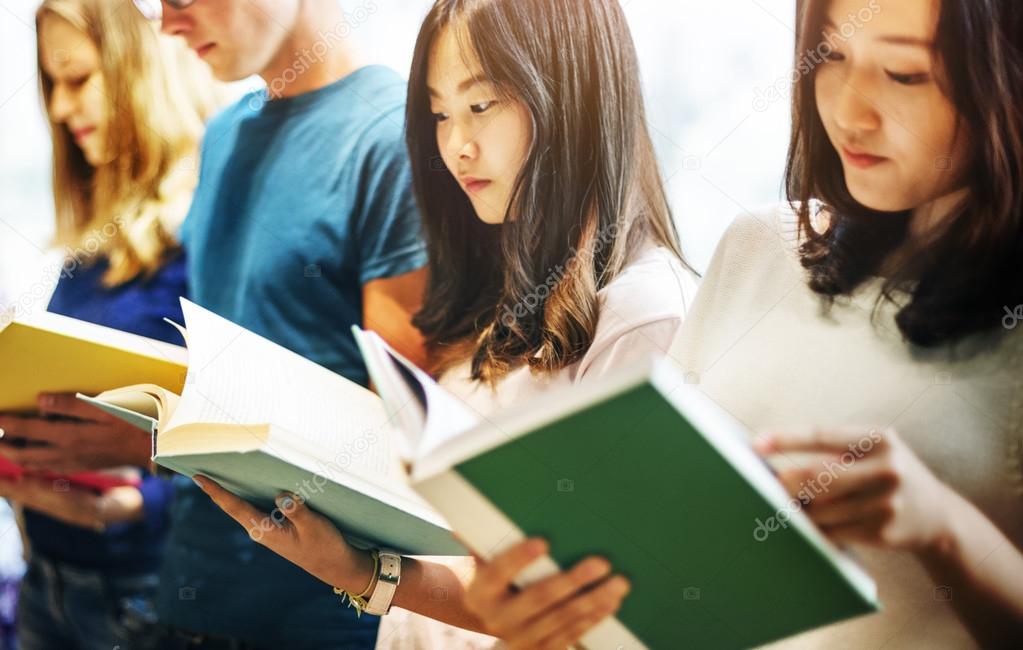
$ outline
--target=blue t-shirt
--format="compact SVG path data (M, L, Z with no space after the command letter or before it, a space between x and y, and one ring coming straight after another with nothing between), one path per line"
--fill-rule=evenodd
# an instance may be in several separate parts
M249 95L211 121L205 137L198 190L183 229L195 302L362 385L367 383L367 373L349 329L363 321L362 288L369 281L405 274L426 265L425 246L411 188L411 171L403 138L405 83L387 67L366 67L329 86L295 97L263 102L262 92ZM223 513L188 480L179 478L159 605L165 624L203 634L237 637L266 647L373 648L378 620L343 607L331 588L249 539L246 531Z
M183 256L178 256L166 264L150 278L142 278L114 288L103 287L102 279L108 268L106 260L62 274L48 307L50 312L178 345L184 344L177 330L163 321L164 317L182 323L180 297L187 297L186 262ZM119 574L151 573L159 569L168 523L168 515L173 489L170 481L145 474L140 488L143 495L144 518L142 522L115 525L100 533L69 525L30 510L25 511L26 532L34 552L43 557L84 568Z

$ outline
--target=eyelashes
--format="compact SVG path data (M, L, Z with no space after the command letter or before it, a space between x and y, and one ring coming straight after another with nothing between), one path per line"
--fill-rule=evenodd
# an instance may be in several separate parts
M482 115L490 110L500 102L494 100L469 105L470 111L476 115ZM446 121L451 118L448 114L440 112L434 112L430 114L437 123L441 123Z
M919 85L928 82L931 78L929 73L904 74L886 70L887 76L893 81L902 85L910 86Z
M885 70L886 76L892 81L900 85L909 86L914 86L928 83L932 78L930 73L901 73L889 70ZM846 61L846 56L836 51L832 51L823 57L825 63L839 63Z

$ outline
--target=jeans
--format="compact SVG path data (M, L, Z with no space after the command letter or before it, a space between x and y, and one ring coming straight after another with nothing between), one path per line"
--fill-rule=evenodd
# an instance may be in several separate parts
M158 577L154 574L119 576L101 571L77 568L40 557L33 557L23 582L19 601L18 632L20 650L154 650L157 642L157 624L153 596L158 585Z

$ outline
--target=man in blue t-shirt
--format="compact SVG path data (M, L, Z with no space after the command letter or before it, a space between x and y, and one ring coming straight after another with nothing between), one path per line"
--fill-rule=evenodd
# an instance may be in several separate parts
M411 172L403 142L405 87L403 80L388 68L359 65L346 38L348 26L335 0L203 0L193 3L162 3L162 31L182 36L223 81L259 74L268 88L249 95L210 122L202 150L199 185L181 236L188 253L192 295L199 304L365 386L368 376L349 329L355 323L375 328L405 353L422 360L421 339L410 322L424 291L426 254L411 188ZM256 543L191 482L179 476L158 604L161 619L187 647L373 648L379 620L344 607L331 588ZM153 11L161 7L137 0L140 9Z

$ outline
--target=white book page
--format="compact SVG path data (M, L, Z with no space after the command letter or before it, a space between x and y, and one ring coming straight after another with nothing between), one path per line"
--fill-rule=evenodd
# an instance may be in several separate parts
M410 362L388 345L383 339L373 332L362 332L363 339L376 358L383 384L390 386L401 384L405 385L401 392L408 395L408 399L414 399L414 391L407 386L407 380L397 366L403 366L413 381L417 382L425 397L426 405L425 419L419 432L405 432L412 448L406 458L413 463L425 457L444 443L477 426L481 422L475 414L425 372ZM395 407L406 408L399 404Z
M392 428L379 398L368 390L290 351L187 301L182 301L189 337L191 361L182 398L167 428L189 423L237 425L270 425L269 451L292 460L298 455L315 462L346 472L380 483L404 477L394 448Z
M375 333L353 326L352 331L361 352L372 382L383 401L388 414L401 435L395 436L399 447L399 454L404 461L411 462L414 450L417 446L425 426L425 405L416 391L417 386L411 386L395 363L395 358L389 354L390 347ZM404 365L410 368L415 366L409 362Z

